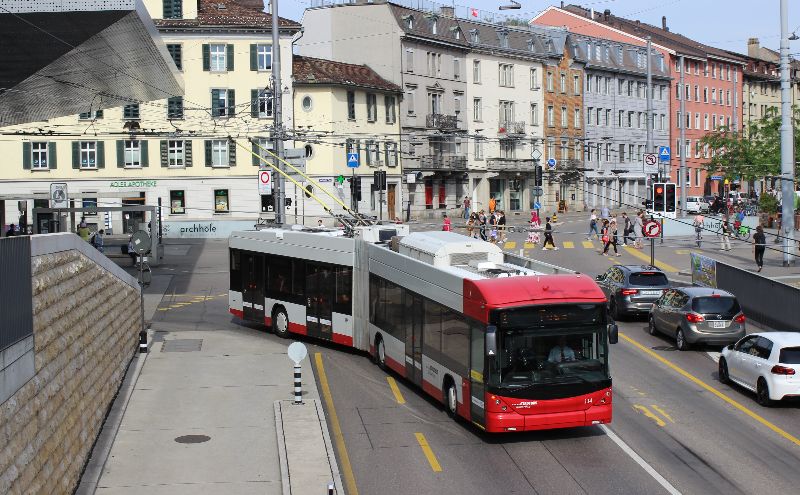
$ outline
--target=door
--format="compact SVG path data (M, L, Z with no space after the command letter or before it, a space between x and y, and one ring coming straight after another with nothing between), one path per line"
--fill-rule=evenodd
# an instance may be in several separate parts
M335 290L335 275L332 267L325 264L308 262L306 266L306 319L308 335L329 340L332 338L332 306Z
M483 425L485 418L485 365L486 361L485 356L485 331L483 327L476 324L471 324L470 385L470 404L471 420L478 424Z
M405 357L406 377L414 383L420 385L422 382L422 355L424 311L422 298L415 294L406 292L406 310L405 318L406 322L405 345L406 350Z
M387 195L387 220L393 220L397 217L395 209L396 184L388 184Z
M746 378L747 374L746 368L749 366L750 357L750 353L757 339L757 336L750 336L740 341L734 348L734 352L731 355L728 363L729 376L732 378L742 382L747 382Z
M773 342L764 337L760 336L756 340L754 345L751 349L747 369L745 370L746 378L745 376L746 384L751 387L756 387L758 379L764 372L770 370L768 359L772 349Z
M243 253L243 269L242 286L243 315L246 320L264 322L264 262L263 255L254 253Z

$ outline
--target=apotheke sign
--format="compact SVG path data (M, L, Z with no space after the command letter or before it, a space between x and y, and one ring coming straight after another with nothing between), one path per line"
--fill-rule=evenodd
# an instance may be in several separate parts
M154 180L135 180L131 181L114 181L110 183L110 188L149 188L156 187L158 181Z

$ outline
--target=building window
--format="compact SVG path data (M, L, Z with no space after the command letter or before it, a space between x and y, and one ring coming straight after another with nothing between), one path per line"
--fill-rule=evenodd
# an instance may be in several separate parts
M617 126L618 128L622 128L624 124L624 112L623 110L619 110L618 115L618 119Z
M694 128L699 130L700 128L700 115L699 113L695 113Z
M392 142L388 142L385 144L386 160L386 166L393 167L397 166L398 155L397 154L397 143Z
M367 118L368 122L377 122L377 101L375 93L366 93L367 111Z
M348 120L356 120L355 99L355 93L352 91L347 91L347 104Z
M123 107L123 119L132 120L138 120L140 117L140 111L139 104L128 104Z
M82 141L80 144L80 169L93 169L97 168L97 143L93 141Z
M428 114L442 114L442 94L437 92L429 92L428 95Z
M539 88L538 79L538 72L536 68L531 68L530 71L530 86L531 90L537 90L541 88Z
M711 93L711 102L712 104L716 104L717 100L717 93L716 88L712 88Z
M167 48L178 70L182 70L182 44L166 44Z
M553 87L554 82L553 79L553 73L548 71L546 75L546 87L547 91L551 92L554 90Z
M312 98L307 95L302 98L301 103L302 109L307 112L311 110L313 105Z
M217 213L224 213L229 212L229 189L214 189L214 211Z
M273 99L271 94L266 90L260 89L262 90L252 90L255 94L255 111L253 116L259 118L268 118L273 116ZM303 100L302 104L304 110L308 111L311 109L312 103L311 98L307 95ZM307 97L309 101L305 101Z
M256 47L256 69L259 71L264 71L271 70L272 58L272 45L268 44L257 44Z
M406 49L406 69L409 73L414 71L414 53L412 49Z
M95 110L97 111L83 112L79 114L79 120L95 120L103 118L103 110Z
M699 85L694 85L694 100L698 102L700 101Z
M441 72L441 55L433 52L427 52L427 58L428 76L438 76Z
M633 126L633 118L634 112L630 111L627 114L627 127L632 128Z
M473 82L476 84L480 84L481 80L481 64L479 60L474 60L473 63Z
M703 101L704 103L708 103L709 101L709 94L708 87L704 87L703 96Z
M474 158L477 160L482 160L483 158L483 143L481 140L477 139L474 142Z
M218 89L211 89L212 109L212 117L234 117L234 90Z
M474 29L470 31L470 34L471 42L476 44L480 42L480 38L478 29Z
M513 65L511 64L499 64L499 85L502 87L514 87Z
M552 106L548 106L547 109L547 125L550 127L554 127L554 107Z
M163 19L182 19L182 0L163 0Z
M181 190L170 190L170 214L185 214L185 191Z
M473 98L473 119L476 123L482 121L482 102L481 98Z
M538 118L538 104L536 103L532 103L530 107L531 114L530 117L530 121L532 126L537 126L539 125Z
M562 93L566 93L566 74L561 72L560 77L560 92Z
M556 158L555 147L555 142L553 141L548 141L547 148L547 158Z
M561 127L563 128L567 128L568 126L568 120L567 107L561 107Z
M460 80L460 59L454 57L453 61L454 79L456 80Z
M515 156L515 144L514 140L508 139L500 139L500 158L509 159L513 159Z
M622 95L624 94L625 82L624 80L620 79L618 81L618 95Z
M593 125L594 112L592 107L588 107L587 110L587 126L589 126Z
M178 96L176 97L170 97L168 100L168 105L167 116L169 120L178 119L183 119L184 117L183 96Z
M138 168L142 166L141 155L142 151L141 146L141 141L137 140L124 140L123 152L124 168Z
M686 129L691 129L691 112L687 112L685 117L686 117L685 121Z
M47 169L50 167L48 160L48 142L31 142L31 167L38 170Z
M386 95L384 99L386 118L386 124L393 124L397 122L396 115L396 101L395 96L390 96Z
M169 140L168 144L167 163L168 167L176 167L180 168L185 166L185 142L181 140Z
M414 88L409 88L406 94L407 106L407 115L411 116L415 115L415 97Z
M210 62L210 70L216 72L227 71L226 53L227 49L225 44L209 44Z
M566 141L561 141L560 146L560 158L565 161L569 159L569 151L568 142Z
M379 144L377 142L370 140L366 140L366 164L369 166L379 166L380 164Z
M574 111L574 127L576 128L580 128L581 126L581 115L580 108L575 108Z
M212 167L229 167L229 144L227 140L211 140L211 163Z
M580 95L581 91L581 87L580 78L578 75L573 75L573 91L574 95Z

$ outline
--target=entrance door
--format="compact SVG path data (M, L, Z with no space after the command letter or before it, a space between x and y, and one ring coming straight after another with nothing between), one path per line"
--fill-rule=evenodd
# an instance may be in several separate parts
M471 328L470 384L471 382L470 392L471 396L470 401L471 420L478 424L484 425L485 413L485 375L484 371L485 367L485 331L481 326L473 324Z
M243 286L242 290L243 294L243 313L244 319L253 321L264 322L264 262L263 255L251 253L249 254L243 254L243 260L242 269L243 275L242 282Z
M306 266L306 320L308 335L329 340L332 340L332 305L335 289L335 275L332 267L327 265L308 262Z
M139 225L145 222L145 212L141 211L123 211L123 231L126 233L131 234L139 230ZM122 198L122 206L145 206L145 193L141 192L138 197L128 197Z
M387 220L394 220L396 217L395 206L396 188L396 184L388 184L387 197Z
M405 359L406 377L416 384L421 385L422 381L422 364L421 360L422 354L423 336L422 338L424 315L423 301L420 296L406 292L405 298L406 298L405 324L406 354Z

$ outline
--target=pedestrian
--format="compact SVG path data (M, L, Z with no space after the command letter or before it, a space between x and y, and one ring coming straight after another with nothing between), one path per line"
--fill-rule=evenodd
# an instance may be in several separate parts
M606 227L605 240L605 244L603 252L603 256L608 256L609 247L613 245L615 255L618 257L622 255L618 251L617 244L618 246L618 229L616 220L612 218Z
M753 236L753 246L755 258L758 268L757 272L761 272L763 267L763 259L765 251L766 245L766 238L763 229L764 228L760 225L756 227L756 232Z
M500 210L498 215L497 224L500 238L500 242L504 242L506 235L506 218L503 210Z
M693 220L693 224L696 234L696 242L698 247L701 247L702 239L702 233L704 226L704 218L702 214L698 213Z
M470 214L467 223L467 233L469 237L473 238L477 237L474 231L475 229L475 214L473 213L474 214Z
M631 235L633 232L633 222L628 216L626 212L622 212L623 224L623 246L627 246L628 239L630 239L632 243L636 239Z
M82 219L78 226L77 233L84 241L89 242L90 232L90 231L84 219Z
M447 214L444 214L443 220L442 231L451 231L451 221Z
M104 231L105 230L101 229L96 232L92 238L92 244L100 253L104 252Z
M638 249L643 249L643 222L644 212L640 210L634 220L634 234L635 236L634 247Z
M601 209L601 219L603 220L607 220L610 218L610 214L609 209L606 205L603 205Z
M538 212L539 211L533 210L531 212L531 220L530 218L531 227L536 228L540 227L540 218Z
M558 250L554 242L553 235L553 230L552 226L550 222L551 218L547 216L544 234L543 250L547 250L548 242L554 250Z
M468 196L465 196L463 202L464 211L463 214L463 218L468 219L470 216L471 201Z
M495 243L497 242L497 217L495 213L490 213L488 220L490 231L489 238L490 242Z
M587 240L591 239L591 236L593 232L598 239L600 238L597 221L597 216L596 209L591 209L590 215L590 219L589 230L587 234Z
M128 255L131 257L132 261L132 266L135 266L137 262L137 257L138 257L134 249L132 238L134 236L130 236L128 244Z
M725 251L731 251L730 236L731 232L729 223L727 219L722 222L720 229L720 235L721 249Z
M478 217L479 231L480 238L484 241L487 241L486 226L487 228L487 217L484 210L480 210Z
M15 224L11 223L6 233L7 238L8 237L12 237L17 235L16 228Z
M323 227L323 223L322 219L318 219L318 223L317 226L318 228L322 228Z
M497 205L497 201L496 200L494 197L491 197L488 204L490 214L493 214L495 210Z

